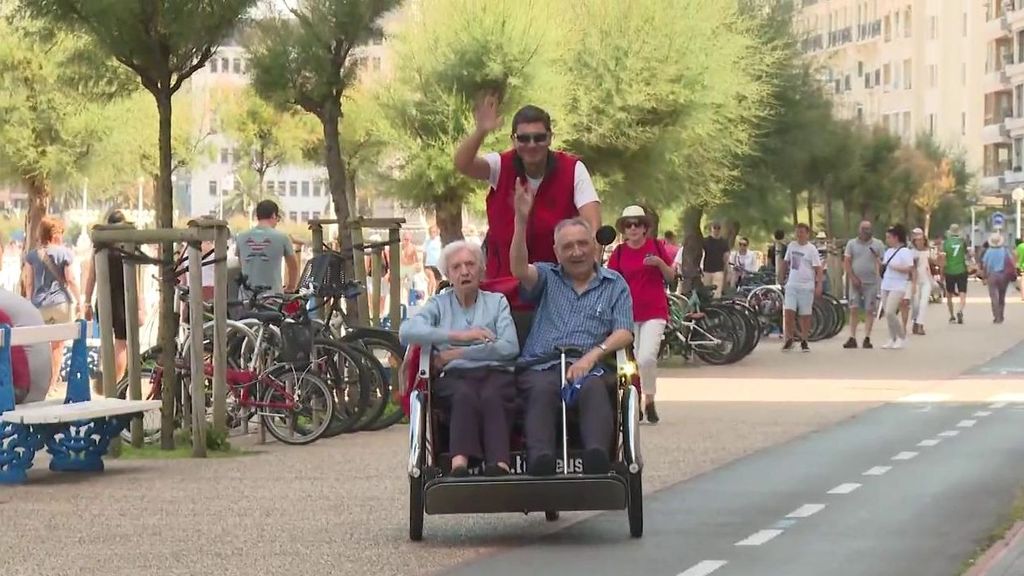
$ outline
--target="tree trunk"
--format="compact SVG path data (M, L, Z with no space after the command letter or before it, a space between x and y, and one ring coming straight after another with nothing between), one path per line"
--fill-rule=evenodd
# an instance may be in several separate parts
M734 247L737 237L739 236L742 226L738 220L732 219L728 219L725 223L725 237L730 248Z
M843 202L844 222L844 232L848 235L852 235L853 224L852 221L852 214L848 203L845 199Z
M25 219L25 244L26 250L34 249L38 242L38 234L41 222L48 212L51 196L50 183L43 177L38 175L22 179L29 191L29 204Z
M340 251L344 254L351 254L355 257L363 258L362 249L358 255L353 252L352 236L348 222L351 216L345 163L341 152L340 131L341 109L339 102L328 99L319 116L323 128L325 152L324 158L328 174L328 179L336 217L339 222L339 237ZM356 297L348 300L346 307L348 319L352 325L358 325L360 320ZM343 263L343 273L348 278L354 278L354 268L352 259L345 259Z
M799 192L794 189L790 190L791 201L792 225L795 226L799 222L798 213L798 196Z
M160 364L165 368L162 375L162 398L161 449L172 450L174 446L174 397L178 389L176 370L168 368L175 366L176 338L178 327L178 318L174 312L175 278L165 271L161 273L158 343L161 348ZM169 88L170 81L168 77L156 96L159 118L159 145L160 189L156 199L156 223L158 228L173 228L173 192L171 178L172 164L172 94ZM161 258L165 260L174 259L175 247L172 243L163 243L160 248Z
M831 192L826 189L824 193L825 205L825 229L826 235L830 238L834 237L833 205Z
M445 193L435 198L433 206L435 213L435 219L440 235L442 245L446 245L452 242L464 239L462 216L462 203L454 193Z
M807 210L807 223L811 230L814 231L814 193L812 189L808 189L807 192L806 206Z
M681 226L683 235L682 278L680 282L680 290L684 293L692 292L693 278L700 272L700 264L703 256L701 222L703 215L703 208L698 206L687 206L682 215Z

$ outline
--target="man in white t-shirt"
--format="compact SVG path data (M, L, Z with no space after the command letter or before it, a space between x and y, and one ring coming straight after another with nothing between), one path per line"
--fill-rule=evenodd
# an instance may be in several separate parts
M745 237L740 237L737 241L737 250L733 251L729 258L730 269L728 271L732 286L738 286L743 277L757 271L757 254L749 250L749 239Z
M796 227L796 240L789 244L782 262L781 276L784 280L785 289L784 306L786 339L782 351L791 350L794 344L794 331L796 330L800 339L801 350L805 352L809 351L808 339L810 335L813 303L816 296L820 296L822 291L823 273L821 258L816 247L810 243L810 226L800 222Z
M498 109L498 97L489 94L475 109L477 127L459 147L454 156L454 166L465 176L490 183L487 201L488 233L482 244L487 256L486 279L511 278L509 254L514 226L513 200L517 183L521 183L537 198L530 215L527 249L530 262L558 262L554 250L554 229L560 221L579 216L587 221L593 231L600 229L601 215L600 202L586 166L575 156L550 148L553 136L550 115L536 106L524 106L513 117L511 135L513 148L501 153L478 154L484 139L501 125Z

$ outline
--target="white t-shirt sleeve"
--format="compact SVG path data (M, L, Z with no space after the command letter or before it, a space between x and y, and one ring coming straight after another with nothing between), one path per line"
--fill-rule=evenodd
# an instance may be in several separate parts
M675 257L672 264L676 267L680 266L682 264L683 252L682 246L677 251Z
M586 167L581 161L577 161L575 166L574 181L574 202L577 209L587 204L594 202L600 202L589 172Z
M490 169L488 181L492 188L496 188L500 176L501 160L499 153L492 152L484 155L483 157L487 162Z
M822 267L822 262L820 254L816 248L812 247L810 252L811 256L811 263L812 267Z

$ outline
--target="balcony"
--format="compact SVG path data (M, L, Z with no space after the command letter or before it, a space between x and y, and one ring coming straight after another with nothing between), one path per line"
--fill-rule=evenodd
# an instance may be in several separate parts
M979 184L982 192L996 192L1002 189L1005 185L1005 175L999 175L997 176L983 176L980 180Z
M1020 136L1024 131L1024 117L1012 117L1005 119L1004 124L1008 132L1012 136Z
M1003 178L1003 182L1007 185L1012 185L1024 183L1024 171L1021 171L1019 166L1014 170L1005 172Z
M996 71L990 72L985 75L983 81L983 90L985 94L989 93L1003 91L1012 89L1007 71L1004 69Z
M858 25L858 40L861 41L873 39L881 36L882 32L882 19L876 19L878 20Z
M1009 26L1008 21L1004 24L1003 17L988 20L984 25L983 33L986 40L991 40L1003 37L1008 36L1009 32L1008 28L1003 26Z
M849 43L853 41L853 29L851 25L844 28L830 32L829 31L827 48L835 48Z
M989 145L1005 143L1009 143L1009 132L1006 126L1001 122L986 125L982 128L980 137L983 145Z
M810 35L801 40L801 48L804 54L814 53L820 51L824 48L824 34L813 34L815 35Z
M1016 63L1008 64L1003 70L1011 81L1019 79L1024 79L1024 62L1020 62Z

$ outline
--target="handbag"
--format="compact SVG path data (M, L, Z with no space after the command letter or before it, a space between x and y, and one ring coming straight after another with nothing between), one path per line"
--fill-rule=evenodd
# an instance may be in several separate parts
M905 247L901 246L896 249L893 253L885 262L881 267L880 274L881 277L884 278L887 268L891 260Z
M1004 274L1008 281L1012 282L1018 279L1017 264L1009 250L1004 247Z

